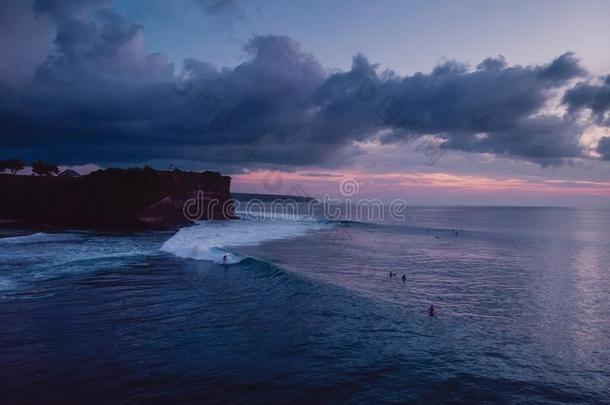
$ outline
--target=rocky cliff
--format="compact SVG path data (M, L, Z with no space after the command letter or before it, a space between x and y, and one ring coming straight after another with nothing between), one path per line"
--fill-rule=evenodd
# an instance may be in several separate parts
M49 177L0 175L0 222L38 226L45 225L61 227L115 229L152 228L169 228L189 223L182 210L186 201L198 198L197 208L200 219L227 219L232 217L230 185L231 178L216 172L207 172L157 171L147 167L143 169L112 169L100 170L83 177Z

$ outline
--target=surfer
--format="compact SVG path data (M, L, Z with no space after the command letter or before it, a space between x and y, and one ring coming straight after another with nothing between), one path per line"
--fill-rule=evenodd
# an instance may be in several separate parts
M406 282L406 275L403 274L402 278L401 278L403 282Z
M429 316L434 317L436 314L436 310L434 306L435 305L430 305L430 306L427 311Z
M228 255L224 255L223 258L223 265L226 266L228 265Z

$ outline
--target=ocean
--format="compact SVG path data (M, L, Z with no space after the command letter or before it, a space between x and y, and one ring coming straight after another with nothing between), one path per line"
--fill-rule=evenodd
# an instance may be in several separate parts
M499 207L412 207L408 219L325 219L321 215L245 216L242 220L201 223L173 232L101 233L79 231L47 232L2 229L0 233L0 397L3 403L319 403L591 403L607 403L610 396L610 209ZM428 316L426 309L432 304L438 309L435 317Z

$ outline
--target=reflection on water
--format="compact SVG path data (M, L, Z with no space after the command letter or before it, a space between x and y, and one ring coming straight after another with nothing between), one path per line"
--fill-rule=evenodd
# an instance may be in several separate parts
M223 402L400 402L603 403L610 395L610 318L610 235L610 212L606 210L577 210L526 208L414 208L419 223L370 224L342 222L331 225L273 224L231 224L223 233L222 224L196 231L197 243L188 248L200 253L215 248L214 237L236 242L243 231L255 246L221 246L243 256L254 256L229 267L178 257L159 250L173 234L162 233L104 236L85 233L40 234L19 239L0 239L0 393L10 402L108 402L112 401ZM424 311L431 302L439 309L437 318L429 318ZM289 238L279 239L281 229L290 229Z

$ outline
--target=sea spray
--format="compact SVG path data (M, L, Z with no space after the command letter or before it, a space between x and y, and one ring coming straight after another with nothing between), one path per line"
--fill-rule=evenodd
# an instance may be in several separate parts
M178 257L199 260L211 261L222 265L225 254L229 264L239 263L243 258L227 250L231 247L242 246L253 246L269 240L290 239L304 235L308 232L330 228L332 224L308 220L289 220L285 219L263 220L244 219L232 221L201 222L193 226L183 228L163 244L160 250L173 254Z

